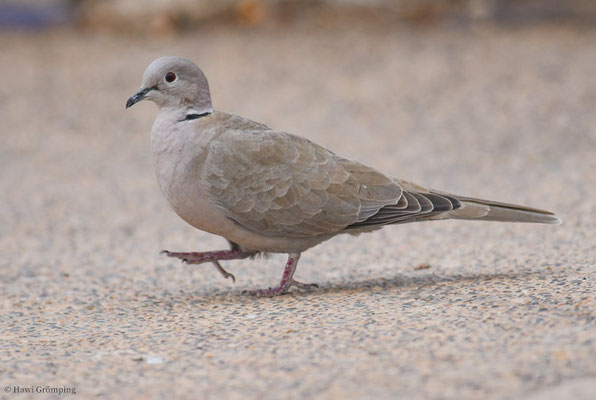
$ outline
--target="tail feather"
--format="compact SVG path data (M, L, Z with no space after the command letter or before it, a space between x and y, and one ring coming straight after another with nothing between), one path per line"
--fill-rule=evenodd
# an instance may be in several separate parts
M423 221L451 219L511 222L543 223L550 224L560 224L561 220L551 212L543 210L517 205L456 195L432 190L421 189L426 191L404 191L398 203L394 205L389 205L379 208L376 213L346 227L345 230L360 229L369 229L391 224L399 224Z
M518 205L504 203L493 201L462 196L450 195L461 202L461 207L452 211L448 212L448 216L455 219L476 220L490 221L513 222L541 223L552 224L560 224L562 221L556 216L552 212Z

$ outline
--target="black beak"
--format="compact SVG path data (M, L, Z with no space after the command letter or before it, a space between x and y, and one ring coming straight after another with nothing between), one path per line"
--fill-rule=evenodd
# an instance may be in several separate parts
M127 109L137 103L141 101L146 97L149 92L156 89L156 87L152 87L148 88L145 88L141 89L127 100L126 105Z

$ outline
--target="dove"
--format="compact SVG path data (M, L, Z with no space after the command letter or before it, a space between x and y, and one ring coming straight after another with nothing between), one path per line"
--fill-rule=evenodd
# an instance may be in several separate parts
M377 230L388 225L450 219L558 224L562 221L551 212L523 206L463 196L426 188L415 183L389 176L375 169L339 155L305 138L271 128L243 117L213 110L208 82L203 72L190 59L168 56L156 59L144 71L141 88L126 101L126 109L143 100L153 101L159 109L151 131L151 146L159 187L174 211L191 226L227 239L231 249L205 252L162 252L189 264L212 263L222 275L235 281L235 277L221 266L220 261L252 258L259 254L280 253L289 255L281 279L277 287L253 290L248 293L258 296L273 296L285 293L292 287L307 289L318 285L301 283L293 278L301 253L339 234L356 235Z

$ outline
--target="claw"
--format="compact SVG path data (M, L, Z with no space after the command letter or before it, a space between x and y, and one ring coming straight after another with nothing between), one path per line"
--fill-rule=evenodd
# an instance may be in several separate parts
M301 289L306 290L318 289L319 287L319 285L315 283L312 283L308 284L296 281L292 279L291 286L295 286Z
M227 279L227 278L231 278L234 283L235 283L235 276L231 273L227 272L219 263L217 260L211 260L213 264L223 277Z

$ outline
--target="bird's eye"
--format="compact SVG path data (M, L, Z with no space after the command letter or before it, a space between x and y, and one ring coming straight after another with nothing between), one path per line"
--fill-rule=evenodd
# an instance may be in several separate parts
M170 83L174 82L177 78L176 74L173 72L167 72L165 76L165 81L169 83Z

